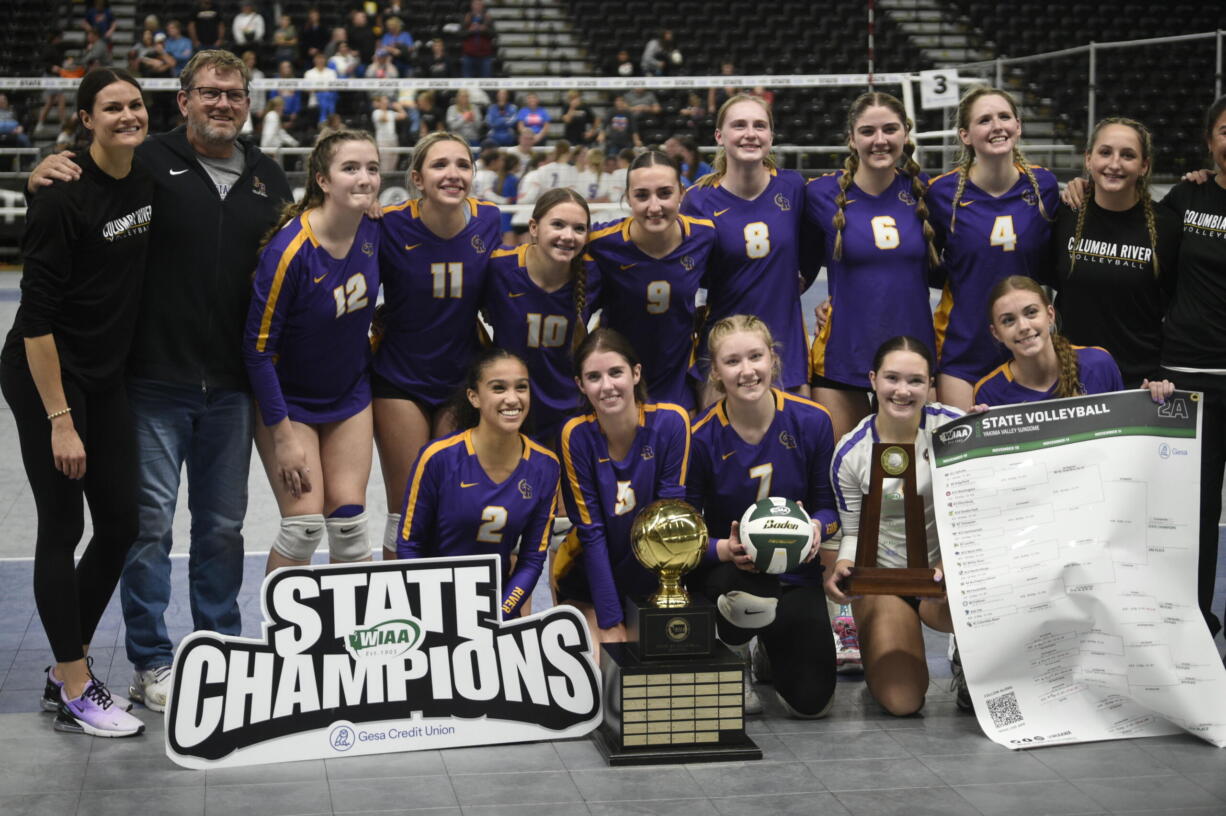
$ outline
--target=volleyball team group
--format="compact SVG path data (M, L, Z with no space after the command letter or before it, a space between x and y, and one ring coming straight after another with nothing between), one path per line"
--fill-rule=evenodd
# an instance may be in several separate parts
M325 540L333 563L370 560L369 529L381 522L383 559L495 553L502 559L502 617L524 614L544 571L555 601L582 609L598 644L627 640L623 599L653 592L658 582L632 555L629 532L637 512L659 498L684 499L704 513L710 550L687 584L719 605L718 637L767 683L788 715L812 719L832 710L838 660L830 613L850 604L868 691L887 712L902 716L921 710L930 682L921 626L953 632L945 599L845 595L840 586L855 560L860 506L868 487L874 441L915 445L930 564L942 566L927 464L932 431L966 412L1006 404L1144 387L1160 402L1177 386L1205 392L1198 603L1213 634L1221 627L1211 610L1226 435L1226 97L1209 107L1203 132L1215 170L1178 183L1159 204L1149 198L1152 140L1144 125L1122 117L1100 121L1085 146L1086 177L1061 194L1055 176L1022 157L1018 106L1006 91L980 86L965 95L956 113L963 155L953 170L930 180L918 167L903 104L884 92L863 93L846 112L846 169L811 181L774 163L771 110L758 96L732 95L717 112L713 170L686 190L675 162L652 148L638 154L625 173L627 217L595 225L583 196L566 187L545 191L534 204L525 245L502 248L499 208L470 196L476 162L466 140L443 131L425 137L413 152L409 182L421 197L379 209L380 155L370 134L342 129L319 140L309 157L306 194L269 223L256 270L232 270L253 280L242 351L256 408L254 439L282 517L266 568L307 564ZM143 269L146 237L126 218L99 244L91 230L150 203L153 185L132 155L146 137L147 117L136 80L110 70L85 77L78 96L81 122L95 134L82 178L38 191L29 210L22 301L0 368L40 518L34 580L64 579L57 601L38 604L56 659L47 681L56 729L108 736L139 734L144 727L88 668L88 643L123 568L124 545L90 546L73 573L72 548L52 558L43 515L81 511L82 490L94 516L131 511L136 456L104 450L126 441L122 372L143 275L175 275L173 269ZM822 546L797 569L777 576L756 571L738 537L737 520L748 505L769 495L800 501ZM880 534L879 565L907 565L900 479L887 479ZM807 343L800 298L824 266L831 299L819 309L817 337ZM385 517L364 506L375 446L387 491ZM130 464L107 472L109 496L86 480L108 455ZM746 711L763 709L747 676ZM73 188L95 183L90 205ZM929 287L945 289L934 316Z

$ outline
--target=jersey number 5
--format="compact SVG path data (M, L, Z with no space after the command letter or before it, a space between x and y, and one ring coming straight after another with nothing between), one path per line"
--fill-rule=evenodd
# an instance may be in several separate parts
M332 292L336 303L336 317L340 319L344 314L357 312L363 309L368 305L366 281L364 275L357 273L350 277L343 285L335 287Z
M614 511L615 515L624 515L635 509L636 505L636 495L630 481L617 481L617 488L616 501Z

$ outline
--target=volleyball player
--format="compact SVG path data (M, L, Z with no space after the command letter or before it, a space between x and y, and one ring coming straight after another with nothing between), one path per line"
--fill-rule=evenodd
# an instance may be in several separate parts
M627 193L632 215L600 226L592 235L589 251L601 270L602 323L622 333L643 359L647 390L654 400L678 404L692 413L698 405L695 391L698 383L688 375L695 353L695 296L717 246L716 230L711 220L678 214L683 192L678 169L672 159L660 151L651 150L636 156L627 171Z
M1036 278L1049 258L1052 223L1058 203L1058 184L1054 175L1045 169L1028 165L1018 146L1022 128L1016 104L1008 92L981 86L964 95L958 107L958 132L964 148L957 169L934 179L927 198L948 281L934 320L940 365L937 387L941 402L967 410L971 404L973 384L1005 360L992 340L984 322L988 293L998 281L1015 273Z
M812 560L781 576L755 572L734 533L737 518L756 501L776 495L801 502L812 517L818 539L829 539L840 527L829 475L834 443L828 412L820 405L772 387L780 366L768 328L755 316L737 315L718 321L709 332L710 376L716 391L723 395L694 425L691 465L687 480L688 500L703 511L714 549L722 562L701 573L704 593L723 610L748 594L758 616L721 614L717 620L720 639L747 661L751 637L756 636L771 665L778 667L773 680L778 699L790 714L800 717L824 717L833 701L836 676L836 657L822 585L822 565ZM746 712L761 711L761 704L746 677Z
M405 497L396 553L401 558L452 556L492 553L500 557L502 580L501 610L503 618L517 617L532 594L543 567L549 540L549 527L558 501L559 465L556 456L520 432L531 404L528 368L522 359L496 346L483 352L469 368L464 397L456 411L460 432L428 444L416 462ZM518 556L511 558L518 544Z
M1126 387L1138 387L1144 379L1160 379L1163 318L1175 285L1180 223L1167 209L1155 207L1148 192L1153 149L1150 134L1142 124L1130 119L1115 117L1099 121L1090 137L1083 160L1089 178L1088 199L1080 208L1063 207L1058 211L1048 283L1059 291L1055 303L1062 331L1072 344L1105 347L1119 365Z
M482 311L493 330L493 343L524 360L530 373L533 399L530 434L537 442L555 450L563 422L577 411L571 351L584 338L596 281L583 254L590 227L590 215L587 203L578 193L566 188L554 188L538 198L529 223L529 243L493 252Z
M927 183L913 157L915 146L909 136L912 127L901 102L886 93L870 92L857 97L848 111L847 138L850 151L844 171L812 180L806 187L806 223L824 238L824 264L828 271L831 307L811 353L813 397L829 410L839 439L869 413L869 370L874 352L884 341L901 333L916 337L936 348L928 290L928 272L938 264L925 198Z
M870 377L878 408L837 444L831 475L844 534L837 546L837 562L826 574L826 593L835 603L851 603L858 626L866 684L873 697L891 715L906 716L922 708L929 680L922 623L938 631L953 632L952 621L946 600L892 595L847 596L841 585L856 561L861 504L869 492L873 443L888 442L915 445L916 487L923 500L929 565L935 566L940 581L941 558L934 511L931 472L928 463L932 431L963 414L939 403L925 404L933 382L934 358L926 343L903 335L886 341L875 353ZM902 502L883 503L879 536L878 566L898 568L907 566L905 517ZM886 479L882 490L887 495L900 494L900 479ZM970 708L970 699L963 683L958 686L959 707Z
M658 578L639 563L631 550L630 533L635 515L654 500L667 498L684 499L690 444L688 412L676 405L648 403L640 360L626 339L614 330L601 327L589 334L575 353L576 382L593 412L569 420L562 430L563 496L574 528L554 559L552 571L557 601L577 606L585 615L598 642L621 642L626 640L622 599L627 595L645 595L656 589Z
M133 158L148 132L148 114L138 82L125 71L99 68L84 76L76 92L79 122L94 137L88 150L77 155L81 175L74 181L58 182L32 198L22 243L24 262L21 303L0 355L0 388L13 413L23 463L38 514L32 586L39 616L56 662L46 670L42 709L56 712L54 730L119 738L143 733L144 725L93 675L87 656L95 631L114 590L138 527L137 456L124 370L135 327L148 246L154 194L154 178ZM78 563L73 558L84 529L84 499L89 505L94 532Z
M308 564L326 529L332 563L370 560L365 499L372 457L372 427L369 332L379 286L380 225L364 215L377 202L380 183L379 155L373 139L365 132L344 130L331 132L317 143L307 159L307 187L302 201L286 206L260 257L242 349L261 418L255 429L255 441L281 514L280 529L268 555L267 569Z
M714 222L721 250L709 271L708 304L712 323L736 313L753 314L765 322L780 345L782 388L808 394L807 349L800 303L801 225L804 208L804 178L794 170L779 170L770 152L773 136L773 120L769 107L761 98L737 93L718 109L715 138L720 147L713 163L713 172L699 179L682 200L682 213ZM708 387L703 404L713 401L714 392Z
M445 434L454 426L444 406L463 382L463 372L478 352L477 315L490 255L499 245L502 221L497 206L468 197L474 170L470 147L462 137L440 131L422 138L414 150L409 178L421 197L384 208L379 258L385 299L384 329L374 357L372 381L375 441L378 446L389 510L383 540L385 557L393 557L401 519L392 509L400 507L413 461L428 440Z

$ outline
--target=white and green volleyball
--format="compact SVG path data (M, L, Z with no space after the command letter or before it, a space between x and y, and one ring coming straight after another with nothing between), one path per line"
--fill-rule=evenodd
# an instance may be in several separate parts
M778 497L770 497L758 501L745 511L740 521L739 536L741 542L759 570L771 574L783 573L794 569L808 557L815 543L810 517L796 501Z

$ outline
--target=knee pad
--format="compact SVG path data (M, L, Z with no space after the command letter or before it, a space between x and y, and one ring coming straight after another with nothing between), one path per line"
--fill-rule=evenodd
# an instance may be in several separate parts
M309 561L324 535L325 521L321 514L312 514L282 518L278 534L273 544L273 549L287 558L299 561Z
M553 519L550 540L550 550L556 552L565 540L573 526L570 520L565 516L557 516Z
M332 559L338 562L353 562L371 558L371 550L367 537L367 513L364 511L355 516L344 518L330 517L326 521L329 543L329 549Z
M402 520L401 514L388 512L386 519L382 542L383 549L389 552L396 553Z
M804 712L794 707L780 691L776 690L775 694L778 701L790 717L801 719L818 719L826 717L832 708L834 700L834 695L833 690L826 702L819 710L813 713Z

